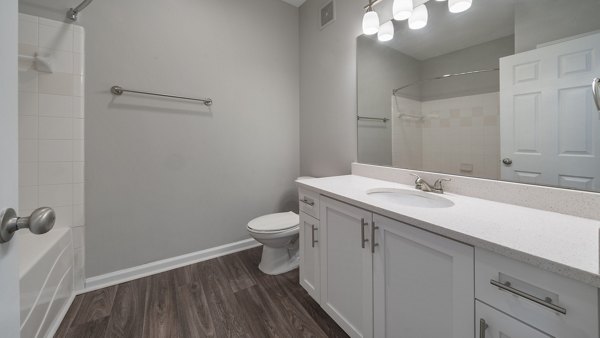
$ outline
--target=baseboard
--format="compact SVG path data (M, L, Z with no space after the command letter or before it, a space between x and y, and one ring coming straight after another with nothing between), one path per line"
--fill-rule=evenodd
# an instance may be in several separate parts
M47 331L46 338L49 338L54 337L60 326L69 309L73 302L76 295L76 291L72 291L70 296L66 303L63 306L63 307L54 320Z
M158 261L93 277L85 279L85 288L77 291L77 294L81 294L148 276L203 261L259 246L262 245L252 238L244 240L179 256Z

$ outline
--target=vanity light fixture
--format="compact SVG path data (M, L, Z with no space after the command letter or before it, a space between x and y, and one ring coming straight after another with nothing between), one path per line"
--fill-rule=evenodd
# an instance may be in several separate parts
M472 3L472 0L449 0L448 3L448 7L450 12L453 13L458 13L463 12L467 10L471 7Z
M409 28L415 30L423 28L427 25L428 19L428 12L427 8L425 4L424 4L417 6L414 10L412 16L409 18L408 22Z
M394 20L399 20L397 21L404 20L410 18L413 12L413 0L394 0L393 5L393 16Z
M394 26L392 21L391 20L381 25L378 32L378 40L383 42L392 40L394 36Z
M369 4L366 12L363 18L362 26L364 35L372 35L378 33L380 24L378 14L374 11L372 7L373 1L369 0Z

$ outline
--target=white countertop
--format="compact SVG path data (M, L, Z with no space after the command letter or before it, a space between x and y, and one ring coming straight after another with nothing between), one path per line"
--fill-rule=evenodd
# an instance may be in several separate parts
M397 220L473 246L482 248L600 288L600 222L583 218L448 193L442 195L456 204L452 207L432 209L406 206L378 200L367 195L366 191L375 188L389 188L414 189L414 187L392 182L351 175L297 181L299 187L315 191L325 195Z

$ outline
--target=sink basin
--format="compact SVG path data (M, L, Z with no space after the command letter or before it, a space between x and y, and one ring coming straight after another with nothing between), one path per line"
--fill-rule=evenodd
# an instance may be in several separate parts
M400 189L392 188L375 188L367 191L367 194L371 197L380 201L390 203L401 204L407 206L425 208L445 208L452 207L455 203L448 199L433 193L428 193L417 190Z

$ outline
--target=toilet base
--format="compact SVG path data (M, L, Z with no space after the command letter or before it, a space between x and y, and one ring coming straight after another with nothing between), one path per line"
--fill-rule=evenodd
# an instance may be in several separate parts
M288 249L288 247L278 248L274 248L263 245L261 261L259 265L259 269L266 274L272 275L276 275L288 272L294 269L298 268L300 258L298 249Z

